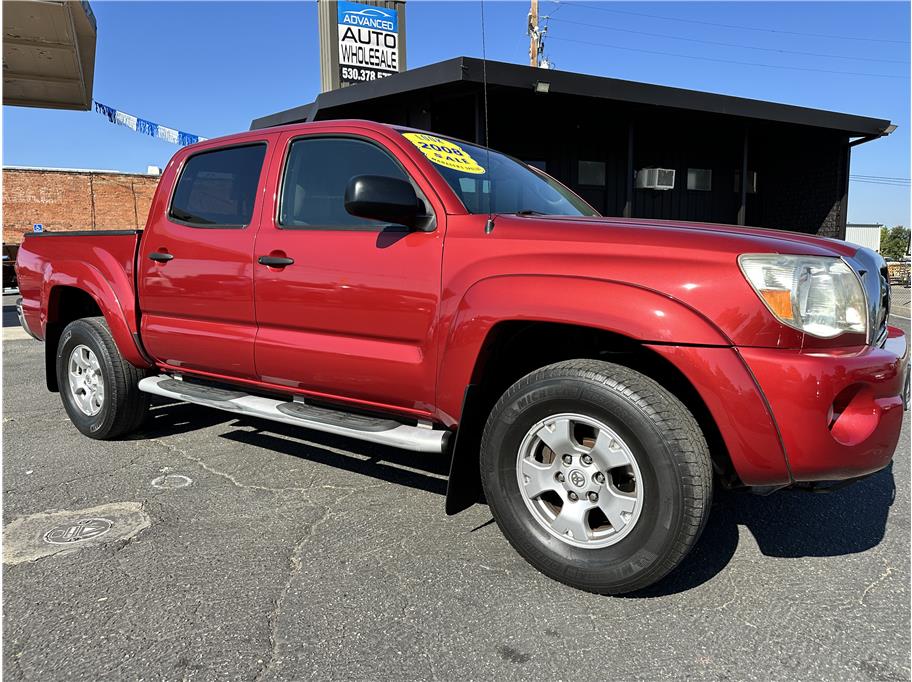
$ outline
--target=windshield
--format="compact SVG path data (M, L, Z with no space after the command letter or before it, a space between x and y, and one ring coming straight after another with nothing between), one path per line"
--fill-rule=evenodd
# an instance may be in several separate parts
M456 141L424 133L402 132L403 136L418 148L428 159L457 195L467 210L472 214L509 213L578 216L599 215L580 198L554 180L503 154L461 141Z

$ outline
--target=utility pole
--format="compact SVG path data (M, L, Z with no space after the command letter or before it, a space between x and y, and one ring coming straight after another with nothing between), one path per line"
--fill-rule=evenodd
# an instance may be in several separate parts
M539 4L538 0L531 0L530 10L528 20L528 31L530 38L530 47L529 52L530 66L534 67L538 67L539 63L539 56L541 52L541 34L539 28Z

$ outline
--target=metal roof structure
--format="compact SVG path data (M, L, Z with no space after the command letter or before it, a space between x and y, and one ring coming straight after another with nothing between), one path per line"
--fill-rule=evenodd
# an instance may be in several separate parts
M3 1L3 104L7 105L62 109L85 110L91 109L95 58L97 26L94 15L88 2L48 0L44 1Z
M488 60L485 67L488 86L494 88L512 88L529 91L546 86L548 93L563 94L651 106L828 129L843 132L852 137L872 139L890 134L896 127L887 120L759 100L564 71L544 69ZM384 78L320 94L314 102L252 120L251 129L332 118L332 108L397 95L422 91L448 90L480 86L483 82L483 60L463 56L407 71Z

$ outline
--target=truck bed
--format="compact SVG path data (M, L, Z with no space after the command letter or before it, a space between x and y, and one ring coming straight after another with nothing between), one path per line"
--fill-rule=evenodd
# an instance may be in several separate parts
M135 261L142 230L86 230L88 231L27 233L18 253L16 266L24 321L32 335L40 339L47 339L46 318L41 311L53 311L69 288L78 287L92 295L101 311L111 324L111 317L118 316L130 326L136 326Z

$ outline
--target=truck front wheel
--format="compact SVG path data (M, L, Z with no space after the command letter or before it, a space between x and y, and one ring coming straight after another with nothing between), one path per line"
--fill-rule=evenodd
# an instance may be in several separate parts
M546 575L577 588L602 594L618 594L639 590L660 580L678 565L700 536L711 504L712 470L707 444L695 419L679 400L653 380L626 367L594 360L571 360L541 368L512 385L495 406L486 424L481 451L481 479L493 516L510 543L531 564Z
M76 320L67 325L60 337L56 359L56 372L64 407L70 419L80 432L94 439L105 440L120 437L138 428L148 414L149 396L137 389L138 381L145 376L145 372L124 360L119 352L104 317L90 317Z

